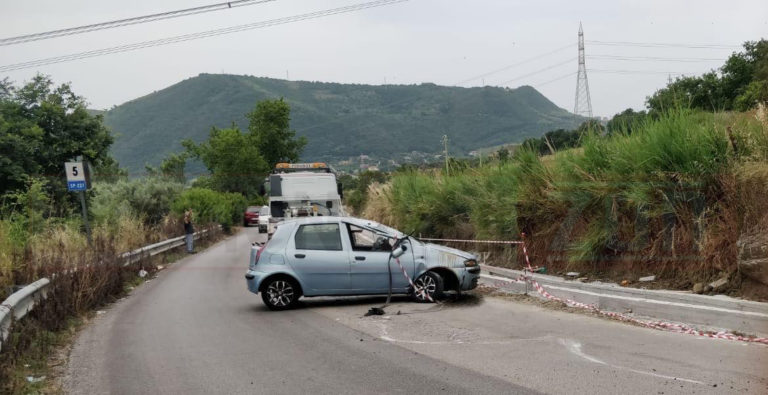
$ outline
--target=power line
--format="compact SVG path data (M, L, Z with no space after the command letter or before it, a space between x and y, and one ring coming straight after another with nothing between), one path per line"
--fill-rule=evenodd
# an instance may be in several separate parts
M566 74L544 82L531 85L537 88L566 78L570 77L578 73L576 72L571 72Z
M534 75L571 63L578 58L570 58L566 60L543 68L542 68L530 73L524 74L497 84L500 85L505 85L511 82L515 81Z
M602 55L587 55L588 58L593 59L613 60L620 61L649 61L672 62L707 62L718 61L722 62L726 60L725 58L682 58L660 57L631 56Z
M111 54L118 53L188 41L262 28L329 16L404 2L409 0L378 0L369 2L331 9L258 22L195 33L136 43L65 55L0 66L0 72L5 72L30 68L52 64L72 61Z
M456 85L462 85L468 82L472 81L513 68L530 62L550 55L564 50L570 48L572 48L572 44L568 44L551 51L535 56L513 64L505 66L501 68L478 75L464 80L457 83Z
M0 39L0 46L6 46L54 38L119 27L156 21L222 10L271 2L277 0L238 0L234 1L160 13L105 22L69 28Z
M590 67L589 72L600 73L627 74L666 74L685 75L700 74L697 72L686 72L668 71L646 70L620 70L602 69L591 69Z
M589 40L586 42L592 45L609 46L619 46L642 47L659 47L680 48L703 49L733 49L740 48L740 45L703 44L668 43L638 42L616 41L597 41Z

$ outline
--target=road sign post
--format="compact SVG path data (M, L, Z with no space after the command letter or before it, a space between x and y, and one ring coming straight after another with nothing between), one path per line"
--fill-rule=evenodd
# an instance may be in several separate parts
M87 239L89 246L93 245L91 231L88 218L85 191L90 187L90 174L88 162L78 158L78 162L65 162L65 169L67 180L67 186L69 191L76 191L79 193L82 213Z

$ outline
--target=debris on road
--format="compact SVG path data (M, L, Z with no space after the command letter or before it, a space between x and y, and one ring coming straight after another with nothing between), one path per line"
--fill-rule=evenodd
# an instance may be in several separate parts
M656 280L655 274L650 276L642 277L638 279L641 282L651 282Z
M700 294L704 293L705 289L705 284L703 283L697 283L693 285L692 292L696 294Z
M143 278L149 273L143 269L141 269L140 271L139 269L138 276L141 278Z
M574 278L579 276L581 274L578 272L567 272L566 275L568 277L572 277Z
M368 312L366 312L365 316L378 315L383 315L386 313L385 312L383 308L375 307L371 307Z
M727 286L729 282L729 281L727 277L723 277L709 284L709 288L714 292L719 292L724 291Z

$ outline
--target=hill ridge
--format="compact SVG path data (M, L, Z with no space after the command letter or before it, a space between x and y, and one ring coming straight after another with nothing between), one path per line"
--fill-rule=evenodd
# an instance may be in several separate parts
M558 107L530 85L516 88L488 87L453 87L426 83L407 85L346 84L316 81L291 81L272 78L241 75L203 73L122 104L104 113L105 122L117 136L112 149L117 160L131 171L142 170L144 163L157 164L167 153L181 150L180 141L186 137L199 142L206 138L211 127L228 127L234 122L243 129L247 127L246 115L259 100L283 97L292 107L291 125L298 135L306 135L309 141L303 156L303 160L324 160L332 162L363 154L382 159L394 158L413 151L431 153L440 151L440 136L448 134L453 152L464 154L474 149L522 140L528 137L537 137L549 130L576 126L581 119Z

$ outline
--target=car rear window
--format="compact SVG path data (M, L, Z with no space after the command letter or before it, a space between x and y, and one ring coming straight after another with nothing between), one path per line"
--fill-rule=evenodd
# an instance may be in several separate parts
M292 232L293 224L280 224L277 228L272 238L267 243L265 248L265 252L272 253L279 253L284 250Z
M342 250L339 223L331 223L329 224L314 224L302 225L296 233L295 238L296 249L307 250L327 250L338 251Z

